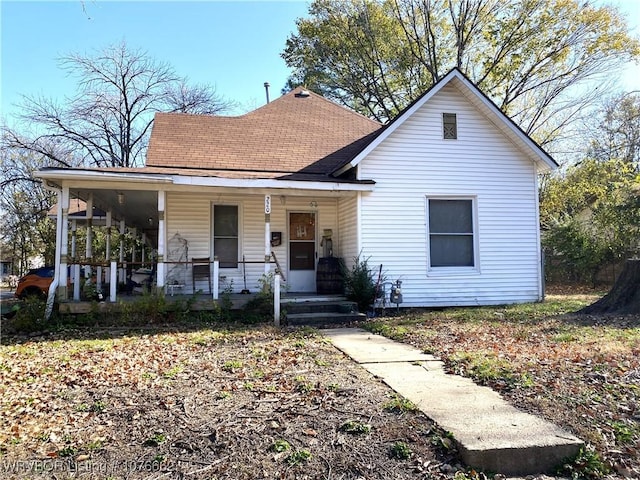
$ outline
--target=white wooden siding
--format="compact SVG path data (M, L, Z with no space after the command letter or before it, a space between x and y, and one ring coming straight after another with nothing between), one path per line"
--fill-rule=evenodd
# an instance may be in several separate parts
M360 163L359 177L376 180L375 192L362 194L361 215L362 255L369 256L372 265L383 264L383 270L389 280L403 279L403 306L483 305L533 301L540 299L539 282L540 274L535 166L490 122L474 107L468 104L454 86L448 85L405 122ZM455 273L427 269L427 235L426 199L431 196L474 197L476 201L478 254L476 272L459 270ZM442 112L457 113L458 140L444 140L442 130Z
M357 210L358 206L357 195L352 197L344 198L340 198L338 202L339 245L341 247L337 250L334 242L334 249L336 255L343 258L347 265L350 265L352 261L358 254L358 219Z
M240 226L239 237L239 261L243 254L247 262L246 266L247 288L254 293L261 286L259 281L264 273L265 231L264 195L231 194L222 194L209 190L194 192L168 192L166 204L166 223L167 239L177 232L188 241L188 254L189 260L195 257L213 257L211 233L212 205L238 205ZM272 248L285 272L288 268L287 247L287 211L317 211L318 236L316 248L321 255L320 239L324 229L333 229L334 250L339 247L339 232L337 220L337 199L331 198L300 197L288 196L281 202L279 194L272 196L272 209L270 217L270 232L278 231L282 233L282 245ZM243 266L239 264L238 268L220 269L221 290L228 286L236 293L244 288ZM191 268L187 268L185 293L192 292ZM196 287L201 289L207 287L199 281ZM316 207L311 206L312 201L317 203ZM271 271L276 268L272 265Z

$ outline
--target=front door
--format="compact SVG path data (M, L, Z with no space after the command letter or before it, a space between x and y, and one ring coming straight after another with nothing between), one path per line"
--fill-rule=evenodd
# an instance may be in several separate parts
M289 255L288 261L289 269L288 280L289 290L292 292L315 292L316 288L315 280L316 278L315 262L316 258L316 216L315 212L289 212L289 233L288 235L289 243L288 251Z

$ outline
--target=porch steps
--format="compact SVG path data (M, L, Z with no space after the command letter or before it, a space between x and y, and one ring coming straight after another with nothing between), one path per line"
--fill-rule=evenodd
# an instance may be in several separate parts
M285 324L292 326L312 326L316 327L329 326L347 325L355 321L361 321L366 319L366 315L358 312L356 304L345 299L334 298L327 300L323 300L311 299L307 300L295 299L295 301L287 301L285 298L281 303L281 308L286 314Z

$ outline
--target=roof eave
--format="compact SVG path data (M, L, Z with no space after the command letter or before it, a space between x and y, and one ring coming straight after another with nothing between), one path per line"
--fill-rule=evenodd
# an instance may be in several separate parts
M291 189L300 190L357 192L361 191L365 192L374 190L375 182L363 182L317 181L288 180L273 178L245 179L238 179L218 177L208 177L185 175L172 175L97 171L58 169L47 169L35 172L34 176L44 180L61 182L66 181L99 181L112 182L116 181L133 184L140 183L166 185L204 187L274 189L286 190Z

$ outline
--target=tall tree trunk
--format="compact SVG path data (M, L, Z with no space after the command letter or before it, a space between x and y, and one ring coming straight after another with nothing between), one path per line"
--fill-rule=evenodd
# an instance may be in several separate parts
M578 311L577 313L586 314L640 314L640 259L627 260L624 268L611 290L608 294L596 302Z

